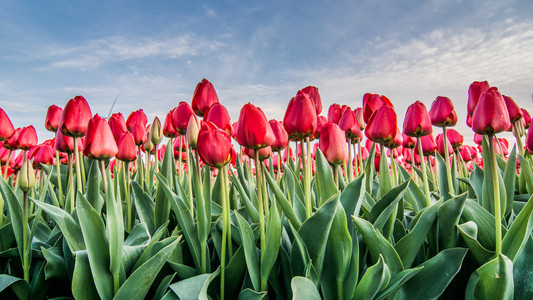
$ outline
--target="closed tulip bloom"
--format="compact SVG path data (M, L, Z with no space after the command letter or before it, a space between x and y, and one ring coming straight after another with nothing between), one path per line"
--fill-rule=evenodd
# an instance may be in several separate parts
M421 137L432 133L432 128L431 119L427 110L424 104L420 101L416 101L416 102L409 106L406 113L403 125L403 133L409 136L414 137Z
M126 162L136 161L137 157L137 149L134 138L132 133L128 132L123 132L119 138L117 144L118 151L116 155L116 159Z
M74 98L69 100L63 110L60 121L59 127L63 134L72 137L81 137L85 136L87 129L89 120L92 118L92 114L89 105L83 96L77 96Z
M267 159L272 156L272 151L271 147L265 147L257 150L251 149L244 147L243 150L244 154L248 156L249 158L254 159L255 159L255 151L258 151L259 155L259 160L262 161L266 160Z
M317 129L313 138L311 139L319 138L320 136L321 128L322 130L323 126L327 124L328 122L327 118L323 116L319 115L318 117L317 115Z
M362 137L362 133L355 114L352 110L348 109L343 114L338 124L340 129L344 131L347 138L352 139L361 139Z
M466 145L464 145L459 148L460 155L465 162L468 162L474 159L477 155L477 150L473 147Z
M130 131L133 135L135 142L136 145L140 145L145 143L147 135L146 134L146 130L145 126L141 123L140 122L136 122L132 127Z
M318 116L322 111L322 104L320 95L317 87L313 86L308 86L304 88L303 87L302 92L306 93L313 103L315 107L316 113Z
M337 124L333 123L328 123L323 127L319 141L319 147L322 152L330 164L337 165L342 164L347 161L348 157L348 153L346 145L346 139L345 134Z
M328 122L338 124L339 121L341 117L341 107L339 104L335 103L334 103L329 107L328 112Z
M29 160L25 161L23 164L17 178L17 183L21 190L25 192L26 192L34 186L36 182L36 178L35 173Z
M374 112L382 106L384 105L389 106L393 109L393 106L390 100L385 96L376 94L366 93L363 97L363 104L362 108L363 112L363 116L364 122L368 124L370 118Z
M194 112L192 108L187 102L181 101L178 105L173 111L172 116L172 124L173 124L176 131L180 134L184 135L186 132L187 128L191 115L194 115Z
M217 102L212 105L204 114L204 121L213 123L213 124L227 132L231 135L232 133L232 126L230 117L228 112L226 108L221 104Z
M356 118L362 132L364 130L366 126L366 122L364 120L363 114L363 110L361 107L357 107L354 111Z
M123 133L128 131L123 115L119 112L111 115L108 121L109 126L113 134L115 141L118 141L119 138Z
M386 147L390 149L395 149L398 147L402 146L403 140L401 131L397 128L395 137L389 143L385 144Z
M0 108L0 141L2 141L6 140L12 136L15 131L14 127L11 121L3 109Z
M476 81L470 85L468 93L468 97L467 110L469 116L472 116L475 108L482 94L488 90L490 86L489 85L487 81L480 82Z
M502 95L503 98L505 102L505 104L507 108L511 124L512 123L514 123L524 117L522 111L515 102L512 98L505 95Z
M200 128L200 124L195 114L192 114L189 120L188 126L187 127L187 131L185 136L186 140L190 147L194 150L196 150L197 146L197 141L198 135Z
M141 146L141 149L151 154L155 154L155 148L153 142L152 144L151 135L151 124L150 124L146 127L145 131L145 135L144 142Z
M31 125L30 126L22 128L17 138L17 148L21 150L28 150L32 147L36 145L37 145L38 140L37 135L35 128Z
M367 126L365 130L365 134L367 138L377 143L382 144L386 144L392 141L396 135L397 127L397 118L396 113L392 107L385 105L383 105L374 112L368 121Z
M180 149L181 147L181 152L185 152L187 148L186 139L186 137L184 136L180 136L173 140L173 149L176 157L180 156L179 155Z
M459 132L454 129L450 129L452 128L448 129L447 130L447 136L448 140L454 149L459 148L463 143L463 137Z
M179 134L174 127L173 123L172 122L172 115L173 111L177 108L174 108L168 113L167 114L164 121L163 130L163 135L168 138L174 138L178 136Z
M474 141L476 144L481 146L482 144L483 139L483 135L482 135L475 133L474 136Z
M507 108L501 95L496 88L492 87L484 93L481 96L474 111L472 119L472 128L476 133L484 135L491 135L508 130L511 125Z
M445 156L444 140L443 135L442 133L437 135L436 140L437 150L439 154L443 157ZM453 153L453 148L449 140L447 140L448 153Z
M108 159L115 156L118 152L118 148L114 138L111 130L106 120L101 118L97 113L89 122L87 130L87 134L85 142L85 146L83 152L85 156L99 160Z
M198 135L198 146L197 150L200 157L204 163L216 168L220 168L227 164L231 159L232 148L231 137L227 132L208 122L203 122Z
M156 116L153 121L151 125L150 137L152 142L154 145L158 145L161 141L163 136L163 132L161 124L159 118Z
M529 152L533 152L533 126L530 126L530 128L528 130L525 143L526 143L526 147Z
M45 127L48 131L55 132L56 132L60 122L61 117L63 110L62 108L55 105L52 105L48 108L47 113L45 119Z
M13 133L8 139L4 141L3 146L4 148L12 150L16 150L17 148L17 140L22 128L17 128Z
M523 108L521 108L523 116L523 124L525 129L527 129L531 126L530 125L532 119L531 116L527 110Z
M288 134L290 140L300 140L300 139L313 136L317 128L317 116L316 111L312 102L306 94L300 91L298 91L297 95L290 101L286 110L283 122L284 127Z
M433 126L442 127L455 126L457 122L457 115L454 109L454 106L452 102L448 97L438 96L433 102L431 107L429 111L431 122Z
M134 124L138 122L142 124L144 126L146 126L148 121L147 118L146 114L144 113L143 109L139 109L139 110L131 112L126 121L126 125L127 129L131 131L132 128Z
M413 149L416 145L416 138L410 137L402 133L402 144L403 148Z
M212 84L208 80L204 79L198 83L195 89L193 96L191 105L194 112L199 116L203 116L206 111L214 104L219 102L219 100L215 90Z
M67 136L62 133L60 129L57 130L56 135L54 146L54 149L62 153L73 153L74 151L74 139L71 137ZM78 151L82 151L83 149L84 139L80 137L78 145Z
M424 136L420 139L422 146L423 155L425 156L434 155L434 151L435 152L437 147L434 136L431 134ZM418 146L416 146L415 149L415 153L420 155L418 150Z
M54 164L55 152L50 145L46 144L42 143L44 144L39 145L33 155L33 163L35 167L40 168L40 164L47 165L52 165Z
M266 117L261 109L249 103L242 107L239 118L238 123L236 136L239 144L247 148L254 149L260 149L272 145L275 141L276 138L272 129Z
M271 127L275 137L275 142L271 145L272 151L280 151L286 148L288 144L288 135L284 128L282 123L279 121L273 119L273 120L268 121Z

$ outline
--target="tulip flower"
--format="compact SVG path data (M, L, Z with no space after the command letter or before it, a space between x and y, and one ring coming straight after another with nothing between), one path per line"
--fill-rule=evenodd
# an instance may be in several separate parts
M319 142L319 147L322 152L330 164L336 165L343 164L348 158L348 153L346 145L346 140L345 133L337 124L333 123L327 123L323 128Z
M249 103L242 107L239 118L238 123L236 136L239 144L247 148L254 149L260 149L272 145L275 141L275 135L266 117L261 109Z
M259 155L259 160L262 161L266 160L267 159L272 156L272 151L271 147L265 147L257 150L251 149L244 147L243 150L244 154L250 158L251 159L255 159L255 151L257 151Z
M338 124L339 121L341 117L341 107L339 104L335 103L334 103L329 107L328 112L328 122Z
M48 108L47 113L45 119L45 127L48 131L55 132L56 132L60 122L61 117L63 110L62 108L55 105L52 105Z
M137 157L137 149L134 138L132 133L127 131L122 133L118 140L117 145L118 153L117 151L116 157L117 159L126 162L136 161Z
M130 131L133 135L135 142L136 145L141 145L145 143L147 135L146 134L146 130L145 125L139 122L136 122L132 127L130 130Z
M172 123L175 129L178 133L183 135L186 134L188 124L192 114L194 116L194 112L192 108L187 102L181 101L175 109L173 110L172 115Z
M420 139L422 147L422 154L423 156L427 156L434 155L434 154L437 149L437 147L434 136L431 134L421 137L421 139ZM415 153L420 155L419 149L415 147Z
M318 138L320 137L320 133L324 125L326 125L328 122L327 118L321 115L317 117L317 129L313 138L312 136L312 139Z
M391 102L386 96L375 94L366 93L363 97L363 102L362 106L363 116L364 122L368 124L370 118L374 112L378 110L381 106L385 105L390 107L394 109L394 108Z
M424 104L420 101L416 101L416 102L409 106L406 113L404 120L403 127L403 133L408 136L415 137L420 137L428 135L432 133L432 128L431 119L427 110Z
M368 121L367 126L365 132L366 137L374 142L382 144L386 144L392 141L396 135L397 129L397 118L396 113L393 108L387 105L384 105L379 108L372 115Z
M455 126L457 122L457 115L454 109L454 106L451 100L447 97L439 96L433 102L429 112L430 117L432 125L435 126L440 127Z
M527 110L523 108L521 108L523 115L523 125L525 129L527 129L531 126L530 125L532 119L531 116Z
M55 143L54 144L55 150L64 153L73 153L74 151L74 142L73 138L65 135L58 129L56 133ZM84 150L83 149L83 144L79 143L78 147L78 151Z
M438 134L436 138L436 140L437 152L443 157L445 157L444 140L443 134ZM449 140L447 140L447 148L448 153L452 153L453 152L453 148Z
M138 122L142 124L144 126L146 126L148 121L147 118L146 114L144 113L143 109L139 109L139 110L131 112L126 121L126 126L130 132L134 124Z
M214 104L219 102L219 100L215 90L212 84L208 80L204 79L198 83L195 89L193 96L191 105L194 112L199 116L203 116L206 111ZM185 118L187 123L189 118Z
M37 135L35 128L31 125L30 126L22 128L17 138L16 145L17 143L17 148L23 150L28 150L32 147L36 145L37 145L38 140Z
M269 123L272 129L273 133L275 137L275 140L271 147L272 147L272 151L274 151L278 152L286 148L288 144L288 135L284 128L282 123L280 121L274 120L270 120Z
M160 121L158 117L156 116L153 121L151 125L150 137L153 144L157 146L161 141L163 136L163 133Z
M297 95L291 99L286 110L283 122L284 127L288 134L290 140L300 140L304 138L313 136L317 128L317 115L313 104L309 97L305 93L298 91Z
M122 113L119 112L111 115L108 121L108 124L113 134L115 141L119 141L118 140L123 133L128 131L125 120L122 114Z
M229 114L227 110L224 106L217 102L212 105L204 114L204 121L212 123L218 127L226 131L231 137L232 131L232 127L231 120Z
M318 116L322 111L322 104L320 95L317 87L313 86L308 86L300 90L305 93L306 93L313 103L315 107L316 113Z
M63 134L67 136L74 137L81 137L85 136L87 129L89 120L91 119L92 115L90 108L87 102L84 97L80 96L76 96L75 98L69 100L65 106L60 120L59 127Z
M54 163L54 158L55 154L54 151L50 145L44 144L42 144L37 147L37 149L33 155L33 163L36 168L40 168L40 164L47 165L53 165Z
M6 140L10 137L12 136L15 131L15 130L11 121L3 109L0 108L0 141L2 141Z
M187 125L186 140L191 149L196 150L197 148L197 142L198 134L200 129L200 125L196 115L192 114Z
M475 108L482 94L488 90L490 86L489 85L487 81L480 82L476 81L470 85L468 93L467 111L469 116L472 116Z
M476 133L484 135L493 135L500 132L506 131L511 125L507 108L501 95L496 88L492 87L484 93L481 96L476 106L472 116L472 128Z
M454 129L447 129L447 135L449 142L452 146L455 149L459 148L463 143L463 137L459 132Z
M348 109L343 114L338 124L340 129L344 131L347 139L361 139L362 137L362 133L355 114L353 111Z
M403 142L402 134L398 127L397 129L395 137L388 143L384 146L390 149L394 149L401 146Z
M364 130L366 126L366 122L364 121L363 112L362 108L361 107L357 107L354 111L356 118L362 132Z
M118 148L113 136L113 134L106 120L101 118L97 113L89 122L87 130L87 134L85 142L85 146L83 152L85 156L96 159L101 160L108 159L115 156L118 152Z
M502 99L503 98L508 111L509 116L511 124L512 123L514 123L522 118L523 118L523 113L522 111L511 97L504 95L502 95Z
M228 163L231 159L231 149L232 147L231 138L229 134L212 123L208 122L203 122L198 135L198 146L197 150L200 157L205 164L216 168L220 168Z
M405 135L405 133L402 133L402 144L403 148L406 148L411 149L415 148L416 144L416 139L412 137Z
M530 152L533 152L533 126L531 126L528 130L525 143L526 143L527 150Z
M172 117L173 111L177 108L174 108L168 113L167 114L164 121L163 130L163 135L166 137L170 138L174 138L178 136L179 134L174 127L173 123L172 122Z

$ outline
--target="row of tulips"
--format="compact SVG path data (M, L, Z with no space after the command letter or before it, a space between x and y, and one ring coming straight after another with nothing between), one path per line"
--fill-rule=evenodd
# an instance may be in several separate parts
M463 136L452 128L458 121L452 100L438 96L429 109L418 100L409 107L400 131L394 106L386 96L368 93L358 109L333 103L324 117L318 88L310 86L298 91L288 104L283 121L268 120L262 110L250 103L243 106L237 122L232 123L212 84L204 79L197 85L191 103L181 102L167 114L162 124L157 116L150 124L142 109L133 112L126 118L119 112L106 119L93 114L83 96L74 97L63 108L53 105L48 109L44 128L55 133L55 138L39 144L34 126L15 129L5 112L0 108L0 129L2 174L0 184L0 292L3 297L100 299L304 299L423 299L448 298L489 299L533 299L533 286L529 283L533 273L533 201L528 201L533 191L533 133L530 114L486 82L473 82L468 91L468 125L474 130L477 147L463 145ZM495 137L502 131L512 131L517 140L511 152L508 140ZM433 127L443 128L434 139Z

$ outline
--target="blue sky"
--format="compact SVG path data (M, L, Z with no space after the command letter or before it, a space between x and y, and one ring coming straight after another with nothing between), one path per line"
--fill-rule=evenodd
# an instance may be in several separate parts
M503 1L263 1L29 1L1 0L0 5L0 104L17 127L33 124L39 132L40 140L53 135L44 132L44 114L52 103L63 107L71 97L82 95L88 100L94 113L107 116L114 98L119 97L113 112L121 111L125 116L142 107L151 120L156 115L162 119L180 101L190 101L196 84L205 77L213 83L222 102L236 121L241 106L249 101L263 108L268 118L282 119L288 100L306 85L315 85L320 89L326 115L328 106L335 102L349 105L354 108L360 105L365 92L384 94L395 104L401 126L407 106L419 99L429 108L436 95L449 96L454 103L460 118L458 129L468 137L474 134L464 125L468 85L474 80L486 80L514 99L519 105L533 112L533 2L529 0Z

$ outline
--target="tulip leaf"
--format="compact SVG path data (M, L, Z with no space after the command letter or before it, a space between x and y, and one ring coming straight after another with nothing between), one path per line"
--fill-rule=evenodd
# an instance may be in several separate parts
M122 285L113 299L144 299L157 275L172 252L179 242L180 238L170 237L169 239L173 240L168 246L164 247L132 273Z
M410 181L406 181L398 186L392 189L381 198L372 208L369 218L375 228L381 231L397 207L399 201L402 199L408 185Z
M384 299L400 288L403 284L409 280L424 268L422 267L416 267L418 268L407 269L403 271L398 273L390 278L389 284L376 295L374 299L379 300Z
M450 199L442 204L438 212L439 216L438 221L439 219L439 247L442 249L451 248L456 246L458 241L458 235L456 226L457 226L463 211L467 195L466 191L465 193Z
M332 171L329 163L319 148L317 148L315 162L316 166L315 185L318 192L317 194L318 198L318 206L320 206L324 203L330 198L338 192L337 188L334 181Z
M155 232L155 225L154 221L155 207L154 202L151 198L142 188L136 181L132 181L131 183L133 199L135 206L140 222L145 223L151 235Z
M399 272L403 270L403 265L401 260L393 246L387 241L379 231L372 226L372 224L364 219L358 217L352 216L352 218L354 221L357 229L362 235L365 241L373 261L377 262L381 254L383 257L385 262L391 271L391 275L394 275Z
M508 231L503 238L502 243L502 252L512 261L514 261L516 257L520 252L523 248L530 237L533 227L533 195L528 201L524 207L513 222Z
M512 150L507 161L503 177L504 184L506 188L506 199L507 199L505 215L506 215L512 211L514 198L516 177L517 177L516 172L516 145Z
M466 299L513 299L514 290L513 275L513 266L512 261L502 254L500 254L495 258L488 262L476 270L471 276L468 282L465 295Z
M158 228L169 219L170 212L171 206L171 202L167 200L168 195L165 194L165 189L171 191L171 186L170 188L168 181L164 177L157 173L158 179L156 185L156 193L154 201L154 228ZM179 183L177 188L176 186L176 190L179 191ZM149 191L147 194L150 195Z
M388 285L390 278L390 274L389 269L382 256L380 254L379 257L378 262L374 265L368 268L359 283L352 298L357 299L373 299L376 294L384 287Z
M374 163L376 147L376 143L373 143L369 152L369 155L366 161L365 172L363 172L367 175L366 178L366 183L365 185L368 193L372 195L374 177L375 171Z
M340 196L340 202L344 208L347 216L353 215L358 216L364 198L365 192L365 175L364 173L352 181L345 187Z
M380 196L382 197L387 193L389 192L392 187L392 182L389 165L387 158L387 154L386 156L385 153L381 153L380 158L379 183L380 181ZM381 152L385 152L384 147L385 146L381 146Z
M533 237L528 237L527 241L521 252L516 256L513 265L513 271L514 275L513 278L515 287L514 294L514 299L533 299L533 284L530 283L533 282Z
M259 215L257 209L252 203L252 202L241 183L234 174L230 172L229 175L231 183L236 187L239 192L239 195L241 199L244 203L244 207L245 207L251 219L254 223L259 223Z
M276 202L272 202L269 217L266 224L266 237L264 253L261 255L260 264L260 273L261 281L266 282L270 274L276 260L277 259L281 241L281 222L277 207Z
M352 240L348 228L346 214L340 202L337 207L329 235L329 243L334 261L337 268L336 280L339 282L343 281L349 268L352 256Z
M477 262L481 265L492 259L494 256L494 251L490 251L485 248L481 245L477 239L478 232L478 228L476 222L469 221L469 222L462 224L456 226L463 239L466 245L467 245Z
M293 299L319 300L321 299L320 295L313 282L307 278L298 276L294 276L291 281L291 287L293 295Z
M107 191L106 198L106 217L107 225L106 223L107 236L109 244L109 254L110 264L109 269L112 274L118 275L120 272L122 258L121 258L123 249L124 239L124 229L122 207L122 203L116 201L115 196L111 189ZM117 195L120 200L120 193L117 189ZM107 180L107 178L103 178L103 180Z
M127 274L129 274L134 265L142 254L148 245L150 241L150 235L147 228L145 223L137 223L128 236L124 242L124 243L121 255L121 262L122 266Z
M294 240L291 250L290 259L290 268L292 276L298 276L303 275L308 278L310 278L313 282L318 283L318 276L314 267L311 262L311 259L305 243L299 233L295 230L293 226L290 226L291 230Z
M239 293L237 300L254 300L269 299L265 296L267 296L267 292L257 292L248 288L243 290Z
M22 201L18 200L16 195L12 189L4 179L3 176L0 176L0 187L2 194L2 198L6 200L9 216L18 248L19 253L21 260L23 256L23 215L24 213L21 204Z
M46 280L53 278L61 279L64 278L69 278L66 264L62 254L62 249L59 247L53 247L47 249L41 246L41 251L43 255L46 260L45 271L45 276Z
M437 213L442 204L442 200L439 201L428 207L419 213L420 217L410 232L396 243L395 248L402 261L402 263L405 268L409 268L412 264L429 231L430 231L437 217Z
M443 157L437 152L435 156L436 164L436 168L438 172L437 174L439 185L440 194L443 200L445 201L451 198L451 196L450 186L454 187L453 186L453 182L448 182L447 172L448 172L447 168L446 163Z
M501 176L499 167L493 165L491 154L488 143L488 139L493 139L493 137L491 136L487 138L483 138L483 157L484 177L482 195L482 206L494 216L495 210L494 202L495 196L495 188L496 184L498 185L499 189L498 189L500 197L500 206L502 217L506 210L506 188L504 184L503 180ZM494 182L492 174L496 171L497 178L497 182ZM514 189L514 185L512 188Z
M164 177L165 177L171 186L174 182L174 178L176 171L175 172L176 169L174 165L174 147L171 139L169 139L166 146L164 155L163 160L161 165L160 174ZM192 167L193 163L187 167ZM177 137L180 138L182 137Z
M8 287L11 287L13 291L17 296L20 299L28 299L28 298L30 294L30 287L29 285L24 279L5 274L0 274L0 293Z
M395 299L437 299L443 292L461 268L463 260L467 252L467 249L461 248L446 249L440 252L435 256L418 266L423 268L413 276L413 277L403 284L397 292Z
M75 251L76 258L72 280L72 293L75 299L87 300L95 299L99 298L94 281L93 276L91 276L91 270L87 250Z
M479 229L478 234L477 240L486 248L490 250L495 248L495 230L494 225L495 221L494 216L482 207L476 202L469 199L467 199L465 203L461 220L465 222L472 221L476 224Z
M518 155L519 160L521 168L520 178L521 177L523 177L526 184L527 192L529 193L533 193L533 172L531 168L531 165L528 159L521 155Z
M168 275L163 278L157 288L155 293L153 297L153 300L159 300L163 298L165 292L167 291L170 284L173 280L176 275L176 273L174 273L169 275Z
M98 213L78 190L76 209L78 216L82 233L86 244L91 273L93 276L94 282L100 298L107 299L111 299L113 294L113 281L111 272L109 270L110 257L109 256L109 245L106 236L104 224Z
M267 181L271 189L274 193L275 197L283 212L289 220L292 226L298 231L302 225L300 221L297 217L290 203L286 197L281 189L276 182L268 172L263 172Z
M256 246L256 242L251 228L247 221L238 213L235 213L240 231L241 234L242 244L244 251L247 269L253 286L255 290L260 290L260 277L259 264L258 251Z
M104 200L100 192L101 178L101 174L98 162L98 160L90 159L89 162L89 171L87 181L86 197L93 208L100 214L104 204Z
M169 222L168 220L167 223L163 224L153 235L149 241L143 252L134 265L130 271L134 271L138 268L144 263L158 251L165 246L169 244L169 239L164 239L166 240L160 241L160 240L166 232L167 226Z

